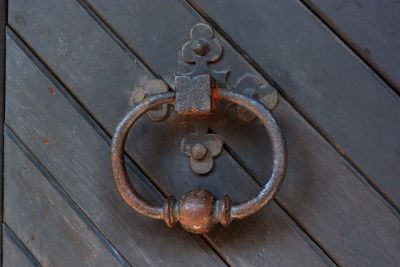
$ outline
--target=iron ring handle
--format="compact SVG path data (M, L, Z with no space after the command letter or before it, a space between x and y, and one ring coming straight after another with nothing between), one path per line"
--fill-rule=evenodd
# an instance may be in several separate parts
M216 200L210 191L197 189L186 193L179 201L172 197L168 197L165 201L163 207L152 205L140 196L130 182L124 162L124 147L126 138L130 129L138 118L145 112L162 104L175 104L175 92L168 92L150 96L134 107L123 119L117 127L112 140L112 172L119 192L127 204L139 213L155 219L164 220L168 226L172 227L178 220L185 230L195 233L205 233L211 230L213 226L219 222L226 226L234 219L241 219L258 211L270 202L278 191L283 181L287 163L286 156L286 146L280 128L271 112L255 99L239 94L216 88L216 98L229 101L246 108L255 114L267 130L272 145L273 157L273 169L268 181L257 196L244 202L232 205L229 196L224 196L221 200Z

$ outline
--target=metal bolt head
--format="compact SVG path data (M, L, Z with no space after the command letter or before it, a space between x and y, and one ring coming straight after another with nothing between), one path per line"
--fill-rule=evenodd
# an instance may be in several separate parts
M193 52L197 55L202 56L206 55L208 51L208 48L209 44L207 40L200 38L201 39L194 40L192 44L192 48Z
M191 151L191 155L194 159L199 160L200 160L204 159L207 153L207 148L203 145L199 143L197 143L192 147Z

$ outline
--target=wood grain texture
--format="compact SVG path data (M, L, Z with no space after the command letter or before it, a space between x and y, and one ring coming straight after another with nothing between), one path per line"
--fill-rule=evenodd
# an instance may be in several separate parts
M367 184L356 170L347 162L315 131L310 131L309 126L299 115L291 117L286 116L291 111L289 105L279 104L274 112L281 125L286 137L288 148L288 167L285 180L281 190L277 196L277 200L297 220L301 222L305 230L315 238L330 254L338 265L349 266L375 266L379 265L394 266L400 264L400 243L398 237L400 230L399 214ZM265 163L270 161L269 148L269 141L259 138L266 133L261 125L249 125L245 123L240 124L220 126L220 134L223 139L231 144L230 148L238 153L238 158L257 170L253 175L261 185L265 179L264 172L269 171ZM248 158L258 158L249 164ZM249 142L242 142L243 138Z
M22 267L30 267L34 266L24 254L20 251L18 247L8 239L6 237L3 242L3 254L4 252L3 265L5 267L17 267L15 266Z
M288 105L287 101L281 101L275 113L279 117L279 121L286 130L290 152L288 176L282 193L278 195L278 199L285 207L330 254L339 263L352 265L365 264L366 266L398 264L399 243L394 237L399 228L398 214L390 209L387 204L339 154ZM170 59L170 55L179 51L181 44L186 40L188 28L199 20L193 12L184 8L178 4L165 4L161 2L148 4L135 3L135 8L127 8L126 4L118 1L110 2L95 0L93 6L113 27L141 58L167 81L171 80L173 76L171 69L176 59ZM231 142L229 137L225 139L237 154L249 164L255 163L257 168L251 170L255 173L269 172L264 162L268 162L267 155L268 144L263 141L265 132L253 131L256 126L246 128L242 125L228 125L224 138L234 133L241 137ZM224 47L224 59L219 66L229 65L232 72L230 77L233 81L244 72L255 72L237 54L230 49L229 45L222 40ZM169 26L157 23L153 18L170 22ZM222 133L222 128L216 126L217 133ZM242 154L245 146L248 153ZM352 230L356 221L357 229ZM240 150L235 144L243 146ZM256 175L261 183L261 176ZM228 9L228 5L221 9ZM388 121L394 117L389 116Z
M22 241L43 266L121 266L114 257L101 242L95 234L89 230L87 226L47 181L28 159L23 154L11 140L6 135L5 142L5 206L4 217L5 221L18 235Z
M395 134L399 132L400 98L370 69L353 54L314 16L295 0L275 1L253 1L249 4L238 1L217 1L200 0L192 2L215 21L244 52L261 68L263 72L278 84L285 95L324 135L338 150L352 161L369 179L379 189L399 208L400 198L400 180L397 176L400 172L400 138Z
M183 266L189 264L220 266L224 265L200 239L193 238L185 232L178 229L170 230L158 222L146 218L131 211L121 198L117 192L112 179L110 165L110 148L106 142L68 102L64 97L15 44L9 42L8 49L8 65L7 86L8 90L6 120L9 125L37 156L56 178L59 183L96 225L100 230L130 262L146 266L162 264L174 266ZM140 193L152 201L160 202L160 194L144 180L131 173L132 177L136 177L133 182Z
M6 46L5 41L5 35L7 11L7 0L0 0L0 152L1 150L0 157L0 173L3 173L3 131L4 109L4 102L5 82L4 84L5 78L5 50ZM3 207L3 178L1 174L0 183L0 207ZM3 232L3 227L0 230L0 247L4 247L2 245L3 240L2 236ZM3 250L0 250L0 265L3 261ZM1 208L0 216L0 220L3 221L3 208Z
M341 0L330 1L314 0L303 0L325 23L327 23L356 51L392 84L397 91L400 92L400 72L399 68L400 62L400 15L400 3L395 0L386 0L380 1L366 0L362 1L352 0L345 1Z
M27 254L31 252L22 251L26 248L21 248L18 244L14 236L12 237L9 229L7 233L3 230L3 244L2 248L4 256L2 260L2 266L7 267L40 267L40 264L36 260L31 258L34 256Z
M107 144L70 104L68 100L64 98L62 88L57 88L47 80L14 43L10 40L9 46L10 74L16 73L8 78L7 111L7 122L10 126L52 173L66 190L124 256L132 262L139 262L143 265L151 265L152 262L182 266L189 264L200 265L221 265L222 263L214 259L212 252L201 239L193 237L197 243L192 242L189 235L178 228L168 230L162 223L144 217L131 210L123 201L117 192L111 177L109 148ZM297 262L309 266L324 266L323 256L318 255L306 241L307 237L299 234L300 231L278 206L272 204L269 209L265 209L261 215L263 219L258 222L264 234L251 233L260 237L259 246L255 251L262 249L271 253L270 257L257 254L250 258L241 250L232 249L232 253L223 254L232 263L257 261L271 264L278 262L284 266L291 266ZM151 188L144 189L143 180L131 173L132 181L142 195L156 203L160 202L161 196ZM177 185L173 193L178 194L184 186L194 185L182 177L178 177L175 169L173 176L162 175L171 180ZM249 184L252 180L239 179L242 183L232 183L242 189L243 193L237 192L238 196L255 192L258 188ZM245 221L239 224L236 232L230 232L229 236L233 237L238 234L245 235L251 227L251 221ZM241 171L232 167L232 159L222 156L218 164L232 170ZM216 185L214 189L219 195L224 187L219 183L220 192ZM250 238L247 242L248 248L255 242ZM158 166L157 172L168 171ZM119 108L109 105L110 110ZM191 169L186 167L181 174ZM280 253L289 250L289 255ZM227 228L219 232L231 231ZM29 88L35 88L34 93ZM210 237L210 242L216 242Z

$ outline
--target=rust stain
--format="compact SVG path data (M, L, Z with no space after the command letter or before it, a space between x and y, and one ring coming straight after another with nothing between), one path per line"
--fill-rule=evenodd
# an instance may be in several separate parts
M49 141L46 139L44 139L43 142L43 144L48 145L49 145Z
M370 49L366 48L364 48L363 51L364 55L368 57L372 56L371 55L371 53Z
M56 95L56 90L53 88L49 88L50 93L53 97L54 96Z
M219 102L220 96L218 94L218 88L217 86L213 86L211 89L211 102L212 110L216 110L218 105L218 100Z
M33 240L35 240L35 236L36 235L32 234L30 239Z

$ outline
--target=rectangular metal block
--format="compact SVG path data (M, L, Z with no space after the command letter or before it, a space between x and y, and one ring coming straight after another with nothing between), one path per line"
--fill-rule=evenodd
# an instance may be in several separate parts
M175 110L179 113L189 113L194 114L198 113L202 114L211 112L211 79L210 75L199 75L194 77L184 76L176 76L175 81L176 99Z

